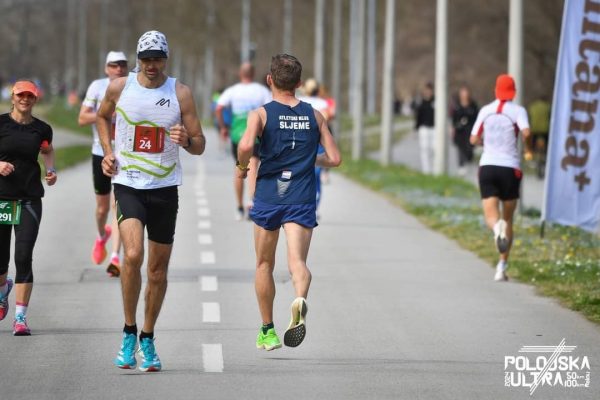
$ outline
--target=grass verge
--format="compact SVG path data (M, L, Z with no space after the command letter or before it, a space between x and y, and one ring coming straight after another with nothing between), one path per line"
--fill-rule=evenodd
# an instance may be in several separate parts
M540 294L556 298L564 305L583 314L592 321L600 324L600 238L577 228L557 226L547 227L545 237L540 239L539 211L530 210L515 217L515 235L508 274L513 279L534 285ZM377 162L369 160L352 161L347 156L339 170L352 179L370 188L385 194L427 225L454 240L462 247L471 251L494 266L497 261L498 255L494 246L491 232L485 227L480 204L478 189L473 185L458 178L443 176L439 177L426 175L400 165L381 167ZM490 280L494 275L490 269Z
M79 126L78 121L79 107L67 107L64 99L56 99L51 102L37 105L34 114L38 114L47 122L51 125L60 127L81 135L90 136L92 132L91 126Z
M72 146L64 147L55 149L55 167L59 175L61 171L62 171L77 164L85 161L89 159L91 155L90 146L88 145L76 145ZM43 174L45 170L42 162L40 157L39 161L41 166L42 174Z

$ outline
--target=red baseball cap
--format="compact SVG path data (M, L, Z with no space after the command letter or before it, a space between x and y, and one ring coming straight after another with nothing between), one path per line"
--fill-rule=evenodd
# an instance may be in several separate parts
M496 81L495 94L497 99L503 101L509 100L513 100L515 96L516 92L515 84L514 80L510 75L506 74L502 74L497 77Z
M25 92L29 92L33 94L36 98L39 97L39 92L37 87L33 82L27 81L17 81L14 85L12 91L15 94L20 94Z

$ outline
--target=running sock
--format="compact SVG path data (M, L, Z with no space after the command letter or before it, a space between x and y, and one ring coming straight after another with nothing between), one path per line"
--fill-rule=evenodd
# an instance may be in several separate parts
M15 316L19 315L20 314L26 317L27 313L28 305L23 303L18 302L16 303L15 312Z
M7 295L8 291L8 282L7 280L3 286L0 286L0 298L4 298Z
M269 329L273 329L274 328L274 324L272 321L271 323L265 324L262 325L262 330L263 334L266 334Z
M139 337L140 341L145 338L148 338L153 339L154 337L154 332L145 332L142 330Z
M117 259L120 261L120 258L118 253L116 252L112 252L111 257L111 261L116 258Z
M500 260L497 265L496 268L500 270L505 271L507 267L508 262L504 260Z
M135 324L130 326L130 325L125 324L124 327L123 332L127 334L133 334L137 336L137 324Z

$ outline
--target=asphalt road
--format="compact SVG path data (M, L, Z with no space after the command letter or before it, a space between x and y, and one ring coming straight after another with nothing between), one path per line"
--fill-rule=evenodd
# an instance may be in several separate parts
M111 365L119 346L123 321L119 281L105 276L103 266L91 265L90 252L94 237L92 182L88 163L61 173L57 185L47 190L41 231L34 257L35 285L29 312L32 337L12 337L13 295L9 317L0 323L0 400L49 399L436 399L600 399L600 328L548 298L539 297L525 284L494 282L492 267L423 225L383 198L335 174L324 188L320 225L315 231L308 262L314 277L308 301L307 338L301 346L268 352L256 350L254 342L260 323L253 287L254 260L251 222L233 220L235 208L231 178L234 163L216 150L215 132L208 132L209 150L202 158L183 154L184 184L180 189L180 211L166 299L156 330L156 345L165 370L154 374L120 370ZM505 356L517 356L523 346L557 346L564 337L577 356L587 356L591 364L591 388L539 387L531 397L527 387L505 387ZM274 324L281 336L288 323L288 307L294 297L285 262L285 246L281 242L276 270L277 293Z

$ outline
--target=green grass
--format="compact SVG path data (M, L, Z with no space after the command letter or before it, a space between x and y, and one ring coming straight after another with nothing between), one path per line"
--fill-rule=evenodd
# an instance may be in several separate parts
M64 99L57 99L49 103L40 104L36 106L35 113L51 125L60 127L85 136L92 136L92 130L90 126L79 126L78 121L79 107L67 107Z
M539 293L556 298L564 305L583 314L592 321L600 323L600 237L577 228L556 226L547 227L545 237L540 239L539 211L529 208L521 215L515 216L515 236L508 272L510 278L536 286ZM446 235L494 266L498 258L491 233L485 226L483 219L478 191L475 186L460 179L446 176L436 177L422 174L403 166L380 167L377 162L365 160L354 162L347 156L339 169L343 173L366 186L385 194L430 227ZM490 279L494 273L490 269Z
M55 167L59 176L62 171L87 160L91 157L90 145L75 145L66 147L55 149ZM44 174L45 170L40 156L39 160L42 174Z

